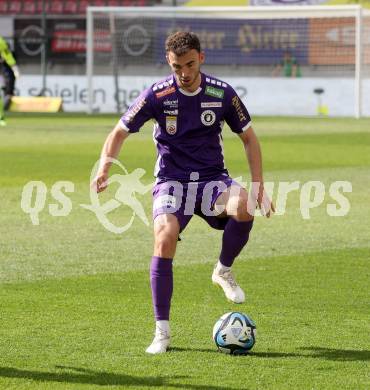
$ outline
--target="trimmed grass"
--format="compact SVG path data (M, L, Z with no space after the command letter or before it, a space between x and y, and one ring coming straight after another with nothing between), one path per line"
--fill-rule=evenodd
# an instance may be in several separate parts
M90 171L97 158L106 135L117 121L117 116L54 115L13 115L8 117L8 126L0 130L0 295L1 299L0 334L0 389L15 389L148 388L211 389L366 389L370 387L368 375L370 340L368 329L369 242L370 120L306 118L255 118L254 125L262 143L267 181L297 181L321 180L327 190L322 205L311 211L311 219L303 221L300 210L300 190L289 194L286 213L268 220L257 217L248 246L235 264L235 271L248 296L247 303L240 306L230 305L210 281L211 270L220 250L221 233L208 228L197 216L182 235L175 262L175 287L171 314L173 335L172 351L162 356L146 356L144 352L152 337L153 323L148 272L152 246L151 226L147 227L137 218L130 230L121 235L114 235L103 228L92 213L79 207L80 203L89 203L88 190ZM249 357L230 357L217 352L211 338L213 324L223 313L235 309L247 312L257 323L257 342ZM146 170L145 183L151 183L155 155L149 124L143 132L128 139L120 158L129 172L140 166ZM40 226L34 226L20 207L22 188L30 180L43 180L48 188L45 207L39 214ZM67 217L51 217L47 205L57 203L50 193L51 186L58 180L69 180L75 184L75 192L67 194L74 206ZM351 181L353 192L345 194L352 206L346 217L329 217L326 210L327 203L335 203L329 193L330 183L339 180ZM225 153L230 174L248 179L247 168L240 141L230 132L225 130ZM119 225L130 219L130 209L122 206L110 216ZM137 195L149 219L151 214L151 195ZM116 188L110 188L104 196L105 201L111 199Z
M0 380L4 387L22 388L26 383L37 388L77 388L82 384L88 384L90 388L106 385L138 388L153 387L208 389L284 388L289 387L304 389L319 388L365 389L370 384L366 380L366 370L370 354L364 342L369 342L367 327L367 287L368 251L363 250L315 252L307 256L283 256L272 259L257 259L251 262L238 262L237 269L239 279L244 280L249 296L248 304L240 307L258 321L258 342L249 357L232 357L216 353L211 336L211 329L219 314L236 308L224 300L219 289L212 288L210 280L212 265L175 266L175 285L172 316L174 325L173 348L166 356L147 356L143 353L152 333L150 294L146 273L133 271L117 274L108 274L4 285L1 292L4 300L0 347L3 352L1 357Z

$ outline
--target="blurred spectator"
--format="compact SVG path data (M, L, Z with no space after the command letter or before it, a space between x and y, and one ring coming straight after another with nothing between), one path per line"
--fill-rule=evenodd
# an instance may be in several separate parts
M3 78L3 97L0 98L0 125L4 126L6 124L4 118L4 111L8 109L10 105L12 96L14 95L15 81L19 76L19 72L17 64L12 52L11 51L7 42L0 35L0 72Z
M273 76L277 76L292 77L292 78L297 77L301 77L301 72L299 64L296 58L288 51L286 51L281 61L277 64L272 72Z

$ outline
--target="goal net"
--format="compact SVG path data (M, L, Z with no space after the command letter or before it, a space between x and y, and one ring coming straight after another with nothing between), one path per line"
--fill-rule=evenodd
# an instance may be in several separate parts
M143 89L169 74L170 70L166 62L164 44L166 37L172 32L181 30L192 31L198 34L207 58L202 71L228 82L236 89L252 114L263 115L299 115L370 116L370 105L364 102L370 101L370 11L357 6L300 6L292 7L88 7L87 12L87 64L88 112L124 112Z

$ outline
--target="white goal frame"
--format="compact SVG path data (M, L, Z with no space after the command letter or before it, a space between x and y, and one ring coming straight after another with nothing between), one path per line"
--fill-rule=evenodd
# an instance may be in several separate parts
M359 119L362 115L361 109L362 105L362 61L363 55L362 38L363 16L370 17L370 10L363 9L361 5L326 6L308 6L252 7L248 6L242 7L127 7L93 6L87 7L86 16L87 26L86 30L87 34L86 51L86 72L88 95L88 113L93 113L93 79L94 55L93 50L94 12L107 13L107 18L114 13L123 13L129 16L134 16L139 17L144 15L157 18L180 17L224 19L226 12L229 19L240 19L244 17L247 19L280 19L285 17L297 19L311 17L355 17L355 62L354 91L355 89L354 109L355 117Z

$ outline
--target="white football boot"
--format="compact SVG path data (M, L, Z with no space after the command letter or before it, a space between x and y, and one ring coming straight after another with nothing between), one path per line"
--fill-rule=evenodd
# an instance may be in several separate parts
M239 304L245 302L245 295L243 291L236 281L234 276L230 270L225 271L221 270L216 266L214 269L212 276L212 280L213 284L217 285L222 288L224 292L227 299L232 302Z
M157 321L156 326L155 336L150 346L146 349L146 353L153 354L165 353L167 350L170 344L170 331L168 321ZM163 322L167 322L166 326L163 326ZM159 322L162 323L162 324L158 324Z

